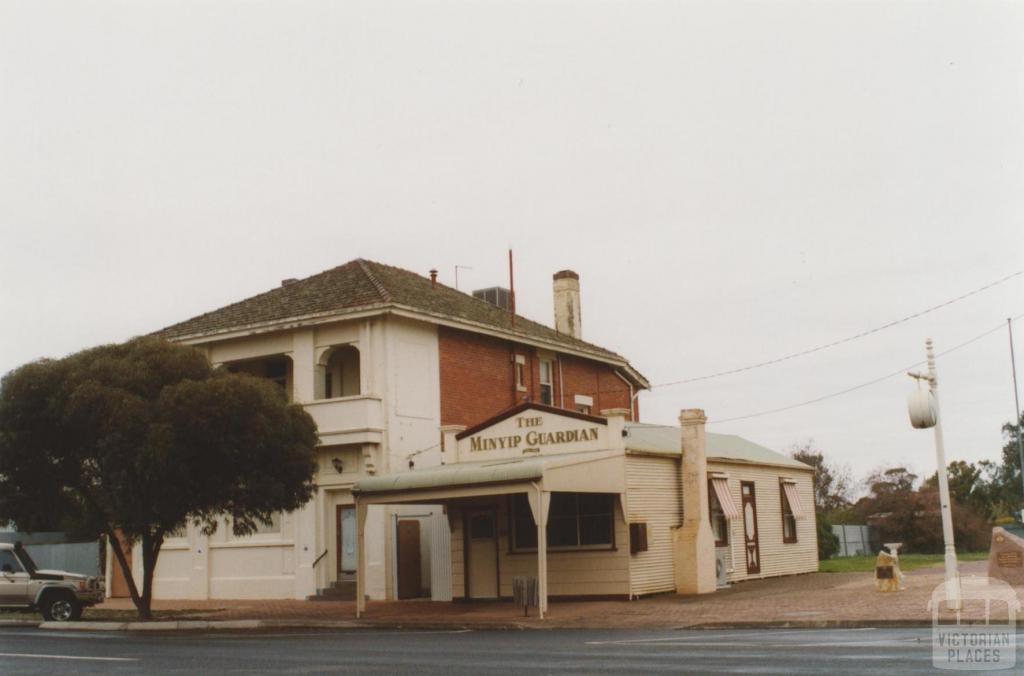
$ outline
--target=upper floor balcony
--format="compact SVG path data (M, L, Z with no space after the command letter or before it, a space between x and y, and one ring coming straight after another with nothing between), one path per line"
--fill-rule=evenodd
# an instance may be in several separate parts
M322 350L315 362L295 363L292 354L276 354L229 362L225 365L229 370L268 379L280 386L290 400L300 402L317 423L322 445L372 443L381 443L384 424L384 408L380 397L364 394L366 386L361 366L359 350L354 345L344 344Z
M325 445L369 443L381 443L384 426L384 408L380 397L368 395L351 396L319 400L303 403L304 408L313 418L317 424L321 443Z

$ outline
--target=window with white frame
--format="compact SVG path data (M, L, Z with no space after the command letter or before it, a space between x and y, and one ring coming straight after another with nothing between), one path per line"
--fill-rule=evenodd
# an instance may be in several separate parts
M551 360L540 360L539 365L540 399L542 404L549 405L553 405L553 364Z
M719 547L729 546L729 523L727 517L714 488L712 480L709 479L708 483L709 503L709 511L711 524L715 539L715 545Z
M526 359L524 355L520 355L516 354L514 359L515 383L517 391L526 391Z
M780 485L782 513L783 537L783 542L788 544L797 542L797 531L796 518L785 488L785 484Z

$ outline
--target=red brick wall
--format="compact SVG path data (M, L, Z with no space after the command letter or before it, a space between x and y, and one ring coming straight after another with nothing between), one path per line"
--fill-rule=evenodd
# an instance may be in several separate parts
M517 404L513 379L512 345L506 341L439 326L439 333L441 425L457 424L470 425Z
M599 415L601 410L616 408L630 409L630 393L629 386L615 374L613 369L606 365L563 354L560 358L564 384L564 408L575 409L574 397L578 394L592 397L594 402L592 409L592 414ZM634 411L638 414L638 409L634 407Z
M539 373L539 359L534 348L499 339L440 326L439 331L441 425L473 425L524 401L540 402ZM554 363L554 382L553 405L575 411L574 394L590 395L594 400L593 413L598 415L603 408L630 408L629 386L615 374L610 366L576 357L561 355ZM525 381L526 391L516 391L514 379L514 353L526 358ZM559 370L564 378L564 396L560 377Z

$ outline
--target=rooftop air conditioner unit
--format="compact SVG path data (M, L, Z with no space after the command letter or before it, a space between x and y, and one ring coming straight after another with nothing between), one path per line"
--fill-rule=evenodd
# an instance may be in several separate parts
M502 287L491 287L489 288L476 290L472 292L473 297L483 300L504 310L511 310L511 294L510 290Z

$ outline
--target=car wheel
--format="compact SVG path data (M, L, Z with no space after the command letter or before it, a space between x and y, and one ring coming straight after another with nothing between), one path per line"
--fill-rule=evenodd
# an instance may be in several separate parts
M59 593L47 595L41 604L41 612L45 620L63 622L75 620L81 615L82 610L81 606L75 598L69 594Z

